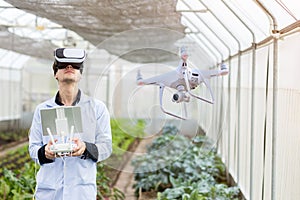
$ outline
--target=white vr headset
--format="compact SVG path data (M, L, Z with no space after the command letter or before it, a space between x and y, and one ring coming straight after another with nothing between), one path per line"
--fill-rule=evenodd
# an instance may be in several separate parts
M57 62L64 63L80 63L84 62L84 61L86 57L86 53L84 49L66 48L59 48L54 51L54 55Z

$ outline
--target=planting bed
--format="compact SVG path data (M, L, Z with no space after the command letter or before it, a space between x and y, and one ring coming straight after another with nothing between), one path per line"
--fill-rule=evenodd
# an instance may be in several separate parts
M130 127L130 122L120 119L116 120L112 118L111 122L113 137L113 153L110 158L105 161L98 164L97 182L98 190L97 199L109 199L120 200L127 199L150 200L156 199L161 200L178 199L191 200L195 199L199 200L206 199L241 199L239 196L240 192L238 187L228 185L225 173L225 167L221 160L217 155L215 149L211 147L209 139L202 135L199 135L191 139L180 134L177 128L171 125L165 126L159 135L146 142L146 139L141 140L145 125L143 121L137 121L135 125ZM29 157L27 143L24 146L1 157L0 166L1 171L0 190L0 199L31 199L34 192L35 180L35 174L39 166L34 164ZM120 174L125 166L132 165L132 173L129 177L133 180L119 180ZM132 185L125 187L134 187L135 191L130 194L130 198L124 194L123 188L117 188L119 181ZM134 152L137 147L142 148L146 153L140 156L131 156L125 152ZM122 127L126 127L125 131Z
M161 135L154 139L147 149L147 154L136 158L132 162L135 174L135 188L136 194L140 199L177 200L185 200L228 199L240 200L240 191L238 187L228 185L225 172L225 166L217 155L208 138L204 136L198 135L191 140L191 139L181 135L175 126L166 126L162 131Z
M28 140L28 129L23 129L21 130L9 130L0 132L0 152L2 152L6 149L13 147L21 143L23 143Z
M9 152L1 157L0 164L1 169L0 190L0 199L31 199L34 192L35 182L35 175L39 167L39 166L34 163L29 156L28 151L28 144L24 144L24 146ZM138 140L137 138L143 134L144 126L143 121L138 121L130 127L128 121L120 119L117 120L113 119L111 121L113 141L113 153L111 157L112 160L118 160L119 163L124 163L128 159L124 153L127 151L134 151L134 148L138 145ZM98 192L97 199L108 199L121 200L125 199L124 193L114 186L117 179L119 171L106 165L105 162L98 163L97 176L97 180ZM125 122L128 131L132 131L129 135L123 128ZM9 143L5 143L10 147Z

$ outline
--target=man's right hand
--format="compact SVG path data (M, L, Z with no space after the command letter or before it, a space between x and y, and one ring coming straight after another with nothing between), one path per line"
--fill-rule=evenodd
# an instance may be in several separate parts
M47 159L54 159L55 157L55 153L50 150L50 148L53 144L51 140L50 140L46 146L45 147L45 155Z

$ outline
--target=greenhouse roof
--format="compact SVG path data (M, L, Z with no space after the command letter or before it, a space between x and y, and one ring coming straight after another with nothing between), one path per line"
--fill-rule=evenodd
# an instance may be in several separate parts
M176 1L172 0L162 1L157 0L143 1L139 0L129 1L125 0L101 1L83 1L79 0L69 1L43 0L39 1L25 0L8 0L0 2L0 48L16 52L20 54L47 59L52 59L52 50L57 47L66 46L73 46L91 49L95 47L102 48L114 55L121 56L125 59L136 62L145 62L164 61L168 59L162 50L153 56L148 53L148 48L172 49L175 43L183 39L183 44L189 44L197 42L201 49L198 53L200 62L210 65L219 62L240 51L251 47L253 43L258 43L282 29L298 21L300 17L300 6L298 1L287 0L259 1L246 0L242 2L235 0L226 1L222 0L217 1L203 0L194 1L182 0ZM139 49L139 53L127 53L135 50ZM150 43L143 38L151 38Z

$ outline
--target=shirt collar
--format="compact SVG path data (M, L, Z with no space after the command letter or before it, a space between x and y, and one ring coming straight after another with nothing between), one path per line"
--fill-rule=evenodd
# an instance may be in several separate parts
M63 106L65 105L61 102L61 98L59 94L59 91L58 91L55 97L55 103L58 105ZM72 104L72 106L74 106L79 103L81 96L81 92L79 89L76 97L76 98Z

